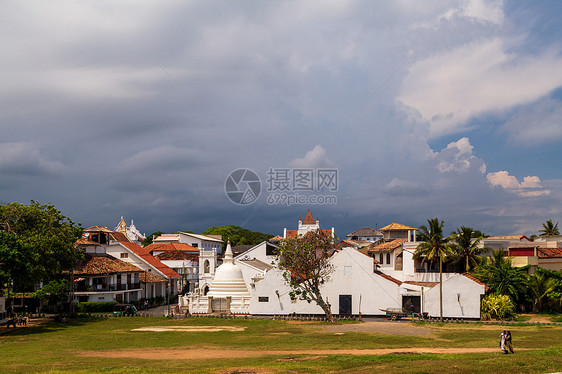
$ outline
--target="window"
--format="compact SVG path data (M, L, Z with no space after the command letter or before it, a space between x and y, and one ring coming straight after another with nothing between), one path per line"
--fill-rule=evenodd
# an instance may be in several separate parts
M267 244L266 245L266 255L269 256L275 256L277 251L277 248L271 245Z
M128 258L128 253L120 253L120 258Z
M347 276L351 276L352 274L352 266L344 266L344 275Z
M384 264L384 254L381 253L379 256L379 262L380 264Z
M198 243L192 243L192 247L197 248L198 248Z
M269 302L269 297L261 296L259 297L258 298L258 302Z
M388 253L387 254L386 258L387 256L386 262L387 260L387 264L391 264L391 255L392 254Z
M204 265L204 273L209 273L210 271L210 265L208 260L205 260Z

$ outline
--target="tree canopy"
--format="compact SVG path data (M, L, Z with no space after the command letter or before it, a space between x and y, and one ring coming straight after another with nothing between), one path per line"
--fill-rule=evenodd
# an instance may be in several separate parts
M479 245L483 238L482 236L477 236L477 233L481 233L469 227L462 226L456 230L458 231L453 232L450 237L452 241L451 246L452 254L455 262L461 263L464 262L464 270L468 272L479 263L479 255L485 248L479 248Z
M318 230L317 231L308 233L301 237L286 239L280 242L278 253L279 268L283 271L283 275L291 290L290 295L292 299L296 298L310 302L314 302L321 307L329 321L334 321L329 303L323 298L320 290L321 286L329 280L334 268L330 261L335 246L335 242L333 238Z
M255 232L238 226L230 225L232 226L218 226L209 228L205 230L202 234L218 235L222 235L223 240L225 243L229 239L232 246L241 245L256 245L273 237L273 235L268 234L259 232Z
M537 232L539 232L541 237L544 236L553 236L560 235L560 232L558 228L558 221L555 225L551 219L542 224L543 228L542 229Z
M3 268L4 274L10 274L11 279L15 281L19 278L13 274L18 272L14 269L24 266L25 270L25 278L27 282L48 281L60 278L63 272L71 269L75 262L83 256L82 251L75 246L76 240L82 236L82 229L69 218L65 216L50 203L46 204L41 204L32 200L30 204L26 205L15 202L0 205L0 230L4 233L0 238L0 245L3 249L0 253L0 263L4 263ZM10 268L5 264L12 264Z

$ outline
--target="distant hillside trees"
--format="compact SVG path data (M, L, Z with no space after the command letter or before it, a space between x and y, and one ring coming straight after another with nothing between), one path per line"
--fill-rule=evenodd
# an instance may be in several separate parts
M205 230L202 234L217 235L222 235L222 238L225 243L230 240L232 246L241 245L256 245L273 237L273 235L259 232L255 232L238 226L230 225L232 226L218 226L209 228ZM226 247L226 244L223 246Z

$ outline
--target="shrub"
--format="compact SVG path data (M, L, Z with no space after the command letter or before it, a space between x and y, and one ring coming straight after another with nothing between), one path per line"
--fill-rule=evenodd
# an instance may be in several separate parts
M513 319L515 316L515 306L513 302L509 296L505 295L487 295L482 301L481 305L481 309L482 315L484 319Z
M115 302L82 302L77 305L77 311L80 313L96 313L109 312L113 312L114 306L119 303Z

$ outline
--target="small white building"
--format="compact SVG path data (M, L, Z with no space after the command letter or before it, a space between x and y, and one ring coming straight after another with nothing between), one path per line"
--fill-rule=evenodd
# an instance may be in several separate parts
M241 270L235 262L233 257L230 243L228 243L223 262L216 270L212 282L206 295L192 294L179 298L180 309L188 306L190 312L194 314L221 313L244 314L248 314L249 310L250 293L247 287Z

